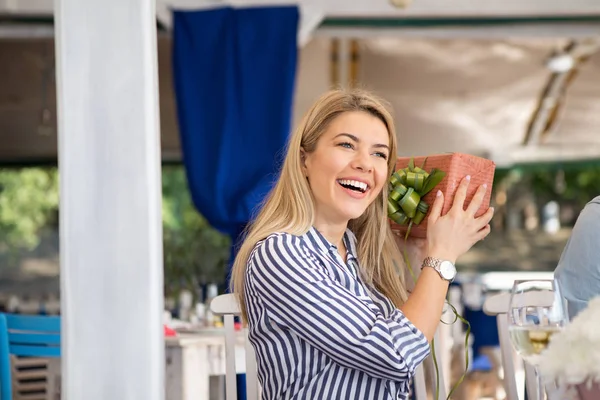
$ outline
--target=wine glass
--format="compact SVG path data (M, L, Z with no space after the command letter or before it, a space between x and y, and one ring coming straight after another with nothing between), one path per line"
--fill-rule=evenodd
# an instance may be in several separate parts
M543 400L545 394L538 368L540 355L547 347L553 334L561 330L568 322L568 315L566 305L557 281L553 280L538 280L522 281L516 280L513 286L508 309L508 325L511 341L516 351L523 359L534 367L538 385L537 394L537 400Z

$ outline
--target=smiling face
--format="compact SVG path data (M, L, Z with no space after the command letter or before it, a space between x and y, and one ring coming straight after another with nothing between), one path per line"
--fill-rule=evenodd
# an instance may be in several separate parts
M313 152L303 154L304 160L303 170L315 199L315 225L332 224L346 224L350 220L360 217L381 192L387 180L389 151L389 133L384 123L378 117L363 111L344 112L332 120L327 129L319 139Z

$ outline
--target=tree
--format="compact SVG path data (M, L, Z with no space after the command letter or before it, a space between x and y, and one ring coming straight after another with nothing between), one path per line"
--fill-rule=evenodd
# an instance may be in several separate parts
M165 273L165 294L175 296L183 289L191 290L194 294L200 284L213 282L220 283L225 280L226 269L230 255L230 238L210 226L204 217L195 209L190 196L184 169L179 166L164 166L163 171L163 222Z
M30 250L36 247L40 241L40 230L52 223L56 223L56 218L59 200L58 175L56 168L24 168L20 169L8 169L0 170L0 252L14 252L22 249Z
M558 170L539 167L530 171L532 183L532 188L535 194L546 201L560 199L574 203L577 207L582 208L589 201L600 194L600 168L599 164L589 165L574 166Z
M164 249L165 289L168 293L175 294L184 288L194 291L200 283L209 282L219 283L225 281L225 273L230 254L230 242L229 237L212 228L193 206L187 184L184 168L180 166L163 166L163 199L162 203ZM42 230L48 228L57 229L58 223L59 191L58 172L56 168L17 168L0 170L0 253L16 254L21 251L33 250L40 242Z
M496 215L493 221L496 223L496 228L503 226L508 214L529 214L522 215L523 219L534 217L538 221L543 218L543 209L550 202L557 202L560 206L560 213L559 217L563 226L568 226L574 223L581 209L592 199L600 194L600 165L596 163L581 163L523 165L510 169L500 169L496 171L494 186L494 198L503 200L496 204Z

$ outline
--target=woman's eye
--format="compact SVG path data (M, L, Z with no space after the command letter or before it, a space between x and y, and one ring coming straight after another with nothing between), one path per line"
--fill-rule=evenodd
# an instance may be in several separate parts
M344 143L340 143L339 146L344 147L349 149L353 149L354 147L351 143L347 142L342 142Z
M377 152L374 154L378 157L380 157L386 160L387 160L387 154L382 152Z

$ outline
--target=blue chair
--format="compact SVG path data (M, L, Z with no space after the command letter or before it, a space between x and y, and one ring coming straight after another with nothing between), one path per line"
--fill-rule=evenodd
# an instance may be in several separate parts
M53 358L60 357L60 317L54 316L37 316L6 314L0 313L0 400L13 400L10 355L25 357Z

